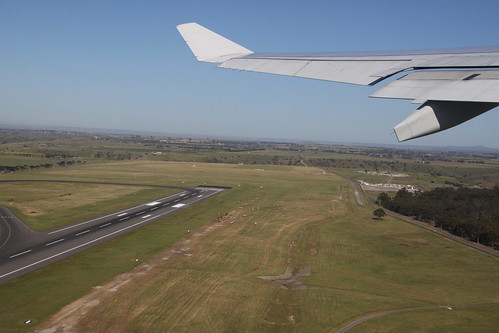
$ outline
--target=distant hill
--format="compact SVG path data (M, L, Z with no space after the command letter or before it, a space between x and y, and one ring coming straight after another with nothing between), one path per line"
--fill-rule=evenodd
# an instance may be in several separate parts
M310 141L287 139L242 137L220 136L180 133L172 133L149 131L114 129L90 128L57 126L30 126L22 125L0 124L1 129L43 130L49 130L75 132L113 134L125 134L151 136L159 136L178 137L183 138L187 137L196 138L210 138L224 140L253 141L297 143L312 143L334 145L373 147L380 147L402 149L436 151L453 151L491 153L499 153L499 148L492 148L484 146L434 146L412 145L383 144L363 143L342 142L322 141Z

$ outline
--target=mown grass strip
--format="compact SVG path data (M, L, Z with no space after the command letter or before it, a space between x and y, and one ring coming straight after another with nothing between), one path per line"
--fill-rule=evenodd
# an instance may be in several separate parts
M142 188L133 186L101 185L70 183L4 183L0 184L0 204L8 208L25 223L36 231L44 231L103 215L168 195L180 191L176 189L160 188Z
M30 329L51 314L72 301L84 295L93 287L104 283L119 274L127 271L139 263L146 260L159 251L169 246L186 235L188 229L195 230L208 222L206 216L216 217L219 209L225 209L237 203L237 197L229 198L225 193L217 197L212 198L195 206L184 210L156 222L63 260L21 277L0 285L0 332L22 332ZM27 320L33 321L29 326L23 323Z

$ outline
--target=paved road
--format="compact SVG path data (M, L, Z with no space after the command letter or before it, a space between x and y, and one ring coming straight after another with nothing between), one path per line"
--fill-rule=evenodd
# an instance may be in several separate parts
M336 332L339 333L344 333L356 326L366 321L379 317L397 313L404 312L414 311L431 310L441 310L443 309L448 310L452 310L456 308L465 308L478 307L495 306L499 305L499 303L495 303L479 304L474 304L454 306L438 306L430 307L410 308L387 311L379 313L368 315L360 318L343 327Z
M85 249L123 234L197 203L219 193L226 189L215 187L201 187L185 188L174 194L146 203L92 219L76 223L46 232L40 233L31 230L4 207L0 207L0 283L4 282L69 256Z
M335 175L340 177L349 182L352 187L354 191L355 196L358 203L360 205L365 208L369 208L362 200L358 189L355 182L348 178L344 176L329 169L327 169L323 168L324 171Z

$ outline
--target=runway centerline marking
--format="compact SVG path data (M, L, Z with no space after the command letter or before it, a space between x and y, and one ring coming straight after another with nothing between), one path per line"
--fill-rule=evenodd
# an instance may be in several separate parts
M184 204L178 204L174 205L171 207L175 208L179 208L186 205Z
M129 214L127 213L123 213L121 214L116 215L119 217Z
M123 221L128 219L131 217L129 216L119 219L119 221ZM109 224L105 224L108 225L112 223L107 223Z
M62 238L60 239L46 244L46 246L49 246L55 244L64 240L64 238Z
M144 205L145 204L141 204L136 206L132 207L116 212L111 213L103 216L92 219L93 220L86 221L79 223L60 229L48 232L48 234L52 234L67 230L76 227L102 219L108 217L112 216L116 214L120 214L135 209ZM178 192L160 199L161 200L167 199L171 197L174 197L178 195Z
M91 231L92 230L87 230L76 234L76 236L80 236L79 235L85 234Z
M167 214L168 212L156 216L142 221L121 229L95 239L85 243L81 244L70 249L66 250L33 263L4 274L0 275L0 279L18 272L41 263L62 255L77 249L96 242L113 235L117 233L123 232L123 231L137 226L141 224L149 222L149 221L157 218ZM12 258L32 251L30 250L23 252L10 257Z
M29 250L22 252L11 256L8 258L13 258L30 252L33 250Z
M75 246L57 253L50 256L31 263L19 268L13 270L7 273L0 275L0 280L8 276L12 275L53 259L65 255L71 255L73 251L89 246L91 244L101 241L114 235L123 233L130 229L135 228L150 221L156 220L173 212L176 208L187 207L197 202L207 198L218 193L212 193L207 195L202 199L197 199L197 198L186 204L181 203L174 206L170 209L165 209L157 215L152 214L142 217L141 221L124 227L97 238ZM112 216L142 206L146 206L143 204L117 212L116 212L87 221L63 228L46 234L55 233L75 227L107 217ZM9 258L14 258L33 251L31 249L11 256ZM186 200L197 195L194 193L190 192L185 194L183 199ZM44 245L48 246L61 242L66 239L62 238ZM164 200L170 197L179 196L179 194L177 193L158 200ZM113 224L113 221L99 226L101 228ZM131 218L133 216L127 216L119 221ZM90 231L93 229L90 229L78 234L82 234ZM147 213L147 210L146 210L136 215ZM168 206L172 203L161 205L164 206ZM160 207L155 207L149 210L155 209Z

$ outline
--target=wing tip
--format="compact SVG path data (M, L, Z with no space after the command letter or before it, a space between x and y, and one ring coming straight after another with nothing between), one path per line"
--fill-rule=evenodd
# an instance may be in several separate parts
M210 30L195 22L190 22L177 25L176 27L179 32L190 48L198 60L203 62L220 63L232 58L243 56L253 53L252 51Z

